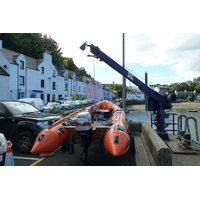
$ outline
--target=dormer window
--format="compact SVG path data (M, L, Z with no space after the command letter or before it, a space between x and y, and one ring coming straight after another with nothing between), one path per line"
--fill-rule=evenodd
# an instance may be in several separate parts
M53 70L53 77L56 77L56 72L57 71Z
M73 77L73 82L77 81L76 80L76 77L74 75Z
M44 74L44 67L41 67L41 74Z
M20 60L20 69L24 69L24 61Z

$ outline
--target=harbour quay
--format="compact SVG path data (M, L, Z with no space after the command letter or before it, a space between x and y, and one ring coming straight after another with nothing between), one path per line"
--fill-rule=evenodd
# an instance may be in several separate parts
M149 123L150 122L143 107L138 109L133 106L128 106L127 108L129 112L125 114L128 121L132 120L131 121L130 128L131 133L134 137L135 143L135 154L129 151L124 155L115 157L108 154L105 155L100 145L98 144L91 144L88 155L91 166L200 166L200 156L198 151L188 150L182 148L178 145L179 141L177 138L177 134L169 134L170 141L163 141L151 127ZM42 158L37 154L22 154L18 153L15 149L13 151L15 166L80 166L80 156L82 149L81 144L74 144L74 154L70 154L68 150L64 150L60 147L51 157Z

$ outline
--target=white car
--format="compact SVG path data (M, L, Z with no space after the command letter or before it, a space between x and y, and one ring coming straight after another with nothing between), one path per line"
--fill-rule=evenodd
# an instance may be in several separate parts
M26 102L37 108L38 110L43 111L44 109L44 105L42 99L36 98L20 98L22 99L18 99L18 101Z
M85 100L82 101L83 104L86 105L90 102L89 101L85 99Z
M64 103L60 104L60 109L71 109L72 107L70 102L66 101Z
M76 106L77 107L81 107L83 105L82 100L75 100L74 102Z
M75 108L76 106L74 101L65 101L64 103L70 104L71 108Z
M56 102L49 102L44 105L44 109L45 111L49 111L53 109L54 108L58 108L60 105L60 103Z

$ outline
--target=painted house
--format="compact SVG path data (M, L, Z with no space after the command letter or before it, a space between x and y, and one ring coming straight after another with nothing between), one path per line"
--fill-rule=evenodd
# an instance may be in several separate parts
M30 97L37 98L41 98L44 102L44 103L57 100L60 96L68 96L69 94L66 88L66 81L65 77L68 77L68 73L66 70L62 71L56 69L52 62L52 57L47 50L45 53L44 51L42 59L35 59L2 47L2 41L0 40L0 85L0 100L17 100L20 98Z
M66 70L64 64L62 63L55 65L52 62L52 56L48 50L44 51L42 59L35 59L30 57L8 49L2 47L2 42L0 39L0 100L17 100L20 98L41 98L44 103L54 101L62 97L72 97L74 100L79 99L93 99L97 102L104 99L108 99L112 100L113 93L110 91L104 91L103 86L100 82L81 75L79 72L75 72L68 70ZM103 97L105 93L106 97Z
M94 99L95 93L94 95L95 87L94 82L96 82L92 79L87 77L85 77L86 83L86 95L87 99Z

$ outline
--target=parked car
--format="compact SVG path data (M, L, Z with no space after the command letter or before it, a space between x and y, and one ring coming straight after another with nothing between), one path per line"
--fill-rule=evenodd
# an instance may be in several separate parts
M70 104L71 108L75 108L76 106L74 101L66 101L64 102Z
M25 102L15 101L0 101L0 128L1 132L3 132L7 140L11 140L13 144L13 146L17 148L17 150L23 153L29 153L35 140L38 133L45 129L49 127L49 125L58 120L62 117L59 115L52 114L41 112L30 104Z
M47 112L55 108L59 108L60 104L61 103L55 102L47 102L44 106L44 111Z
M74 102L76 107L81 107L83 104L81 100L75 100Z
M59 108L60 106L60 109L71 109L72 108L70 103L67 101L63 102L65 103L60 104Z
M26 102L32 105L38 109L38 110L43 111L44 109L44 105L42 99L36 98L22 98L17 100L20 101Z
M87 99L88 103L89 105L90 103L90 105L94 103L94 99Z
M72 97L62 97L58 99L57 102L61 103L61 104L65 102L66 101L71 101L72 99Z
M86 100L86 99L82 101L83 105L85 105L85 106L89 104L89 100Z

